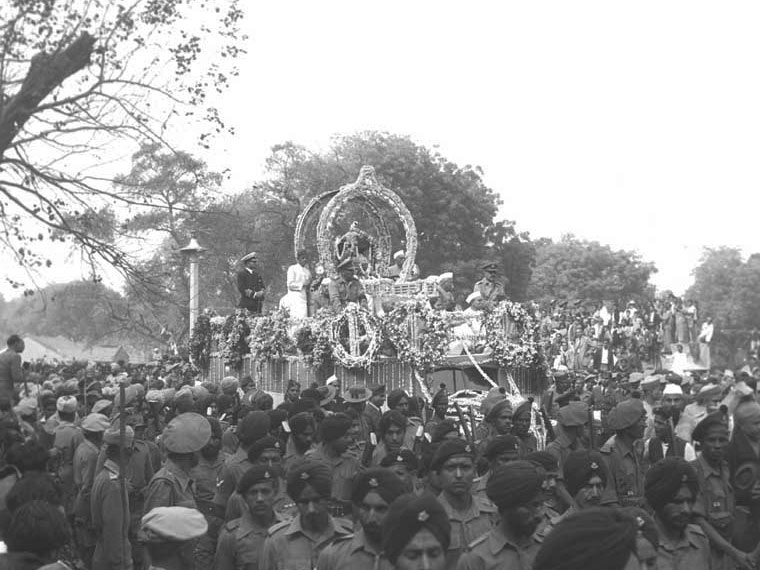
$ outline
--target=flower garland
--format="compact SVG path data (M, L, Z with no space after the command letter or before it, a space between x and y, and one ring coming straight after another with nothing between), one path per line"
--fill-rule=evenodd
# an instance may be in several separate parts
M345 368L369 368L374 362L380 344L381 328L375 316L355 303L349 303L340 314L331 319L329 330L333 356L338 364ZM346 341L355 343L358 354L354 354L342 343Z
M234 315L227 317L222 334L224 347L220 349L220 353L226 362L235 369L239 369L242 367L244 356L250 352L247 340L250 330L247 320L247 316L245 310L238 310Z
M281 359L288 353L293 351L295 347L293 342L288 333L289 323L289 311L285 309L279 309L266 315L257 317L248 317L250 332L248 339L248 347L253 359L259 362L269 359Z
M493 352L492 357L500 366L507 368L536 366L540 363L541 355L538 331L539 322L535 307L531 306L526 307L521 304L503 300L485 315L486 342ZM504 329L511 320L516 329L515 334L509 334L513 331Z
M433 310L425 299L415 299L400 303L382 319L384 333L396 349L399 360L409 364L416 369L424 372L432 369L441 364L444 360L449 342L449 333L448 326L441 312Z
M333 365L333 354L329 331L332 318L329 312L325 310L320 310L316 316L305 320L302 325L296 332L296 346L299 352L303 357L307 364L313 367L319 368Z
M199 368L205 370L208 368L210 362L212 338L212 329L209 316L205 315L199 315L190 339L188 348L191 361Z

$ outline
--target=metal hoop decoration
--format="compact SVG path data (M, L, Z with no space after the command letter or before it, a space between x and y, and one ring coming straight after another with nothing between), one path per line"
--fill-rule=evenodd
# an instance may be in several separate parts
M380 342L380 327L373 322L373 317L368 311L363 309L357 303L349 303L340 314L333 318L330 327L329 332L333 356L337 363L346 368L368 368L374 363ZM359 324L364 328L368 345L364 352L359 353ZM349 350L347 350L340 341L340 330L346 324L349 332Z
M294 245L294 258L300 250L305 249L307 238L306 234L309 226L313 224L319 206L324 207L338 192L338 190L331 190L322 193L312 198L304 209L299 215L296 223ZM319 219L317 216L316 220L317 224Z
M406 258L401 270L399 280L404 281L410 278L414 264L417 248L416 226L410 212L398 195L383 186L377 181L374 168L370 166L363 166L355 183L342 186L338 193L331 198L320 214L317 230L317 243L320 259L328 275L335 276L336 272L333 252L334 236L334 224L338 214L345 204L353 200L368 202L376 213L380 203L390 207L399 218L404 226L406 242ZM387 246L380 264L381 268L390 266L389 236L381 235L378 239ZM384 220L374 222L377 229L382 231L387 227Z

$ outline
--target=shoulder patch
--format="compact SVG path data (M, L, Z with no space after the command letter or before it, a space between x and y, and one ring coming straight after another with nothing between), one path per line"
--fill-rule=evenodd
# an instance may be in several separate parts
M240 519L234 519L231 521L227 522L224 524L224 528L229 531L233 531L237 529L239 527L240 523Z
M271 536L290 525L291 520L286 520L288 521L283 521L275 524L270 527L267 532L267 536Z
M468 549L472 549L486 541L488 537L488 533L487 533L477 538L468 545Z

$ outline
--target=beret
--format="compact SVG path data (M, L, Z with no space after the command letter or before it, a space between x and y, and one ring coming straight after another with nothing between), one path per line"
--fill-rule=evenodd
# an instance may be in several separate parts
M390 409L394 409L403 398L410 399L404 389L393 389L388 395L387 400L387 404Z
M255 484L263 482L272 482L276 485L279 485L279 476L277 471L268 466L260 464L255 464L245 472L239 481L236 490L240 495L244 495Z
M559 424L565 427L581 426L588 423L588 406L582 402L571 402L566 406L562 407L557 414L557 419Z
M556 473L559 468L558 459L550 453L545 451L536 451L525 455L524 460L533 462L539 465L548 473Z
M108 445L119 445L120 431L119 425L112 425L107 429L105 430L103 438L104 443ZM127 425L125 428L125 438L124 443L125 447L129 447L133 444L134 438L134 431L132 427Z
M485 449L485 457L490 460L502 453L509 452L519 453L520 447L519 440L514 436L509 434L493 437L488 443Z
M142 517L140 533L140 541L153 543L168 542L185 542L203 536L207 531L208 527L205 517L196 509L177 506L169 507L156 507Z
M532 409L533 398L532 397L527 400L521 403L514 409L513 414L513 420L521 415L526 413L530 413Z
M267 435L271 426L269 415L264 411L257 410L250 412L243 417L238 426L237 434L240 441L243 445L249 445Z
M512 409L510 400L504 399L503 400L496 402L485 417L486 421L492 421L496 418L503 412L508 409L511 412Z
M696 441L702 441L710 428L717 425L725 427L728 430L729 423L728 422L727 410L725 406L721 406L721 409L714 412L710 413L699 422L692 432L692 439Z
M494 405L506 399L506 390L502 387L492 387L482 401L480 406L482 414L486 417L488 417Z
M172 453L193 453L199 451L208 443L211 438L212 432L211 427L207 419L199 414L192 412L185 412L173 418L163 430L162 439L165 448Z
M602 456L598 451L580 450L576 450L571 452L564 461L563 466L563 473L566 487L571 497L573 497L587 484L593 475L598 475L605 486L608 479L607 470Z
M332 489L332 475L330 467L324 462L307 458L289 469L287 475L287 485L286 490L289 497L296 502L307 485L311 486L319 495L326 498L330 497Z
M458 433L458 428L455 421L450 419L446 419L435 424L432 430L431 437L431 441L434 443L443 441L447 434L453 432Z
M108 417L99 413L91 413L82 420L81 427L83 430L91 432L105 432L110 427L110 423Z
M265 450L277 450L282 456L284 453L284 444L278 439L271 436L267 436L255 441L248 449L248 458L253 464Z
M450 543L451 527L447 514L443 507L433 495L428 492L420 496L412 494L406 494L399 497L392 503L383 522L383 545L385 554L391 563L395 564L398 557L405 547L422 528L429 530L440 543L444 552L448 549Z
M696 499L698 488L697 476L693 467L682 458L678 457L667 457L654 464L646 473L644 494L649 505L656 511L661 509L674 499L682 485L687 485Z
M471 445L462 439L446 439L438 447L433 456L430 466L431 471L439 471L445 462L451 458L457 456L464 455L474 459L474 451Z
M381 460L380 465L382 467L390 467L396 464L403 464L411 471L417 470L419 465L417 457L413 452L407 449L402 449L396 454L388 454Z
M698 392L696 397L699 399L705 398L709 398L720 395L722 393L722 389L720 385L714 384L706 384Z
M383 500L390 504L405 492L403 481L392 470L382 467L377 467L366 470L355 477L352 490L351 501L356 505L360 505L367 494L372 491L377 492Z
M486 485L486 496L500 509L512 508L530 502L535 496L543 491L542 486L546 476L544 469L535 463L528 461L518 460L497 468L490 476Z
M95 402L92 407L91 410L92 413L100 413L104 410L113 405L113 403L111 400L103 399Z
M324 441L334 441L342 437L351 429L352 421L350 417L342 413L338 413L333 415L325 417L320 424L320 431Z
M73 396L68 395L64 396L60 396L57 400L56 405L58 412L71 413L76 412L77 408L77 399Z
M610 428L617 431L625 429L634 425L639 422L646 413L642 401L637 398L631 398L616 405L610 412L608 416L608 423Z

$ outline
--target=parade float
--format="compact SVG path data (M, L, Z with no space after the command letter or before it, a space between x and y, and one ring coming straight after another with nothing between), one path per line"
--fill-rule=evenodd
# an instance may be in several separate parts
M339 310L329 307L295 322L284 308L257 317L240 310L227 317L204 313L198 319L190 341L190 357L208 380L219 381L224 375L251 375L261 389L282 393L289 379L297 380L305 387L335 374L344 388L354 383L387 385L388 389L400 388L427 398L443 382L451 393L468 389L485 391L494 386L503 386L514 400L542 393L546 376L544 359L541 352L537 306L504 301L478 312L435 310L431 301L437 294L438 277L418 278L415 273L418 241L414 219L398 195L379 183L371 166L364 166L355 182L313 198L298 217L294 239L294 251L306 249L319 263L317 272L331 279L338 279L337 263L350 258L367 299L360 303L348 303ZM404 249L404 261L396 279L388 278L394 244Z

